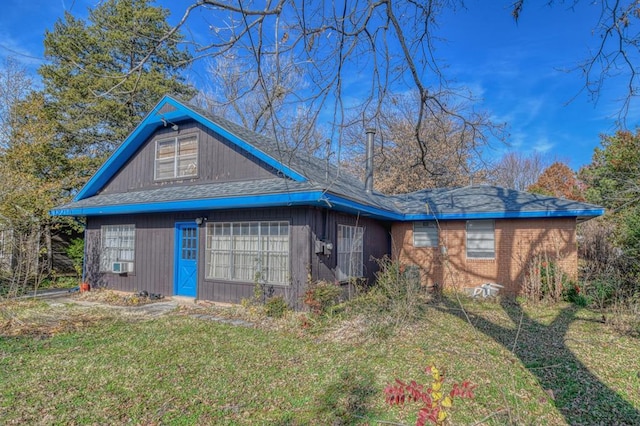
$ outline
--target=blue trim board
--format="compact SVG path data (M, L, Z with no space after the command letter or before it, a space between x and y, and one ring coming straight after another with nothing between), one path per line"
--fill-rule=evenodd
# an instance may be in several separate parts
M142 203L108 206L86 207L52 210L50 215L59 216L96 216L126 214L151 213L173 212L209 209L223 209L269 207L301 205L317 205L321 203L322 191L314 191L306 192L282 194L269 194L261 195L189 200L152 203Z
M401 221L440 220L507 219L570 217L594 217L604 214L604 209L574 210L509 211L487 212L470 212L434 214L403 214L367 205L332 194L321 191L309 191L307 192L267 194L244 196L150 203L135 203L123 205L72 208L52 210L50 214L56 216L97 216L123 214L156 213L201 210L295 206L320 206L353 214L357 214L382 220Z
M540 218L569 217L594 217L604 215L604 209L591 209L589 210L549 210L527 211L510 211L454 213L434 214L410 214L404 215L403 221L436 220L460 220L483 219L507 219Z
M343 211L355 212L362 213L383 219L400 221L439 220L462 220L485 219L547 218L558 217L595 217L604 214L604 209L576 210L550 210L528 211L508 211L486 212L471 212L432 214L401 214L365 205L340 197L329 194L326 194L326 199L339 209L343 206Z
M164 96L90 179L74 198L75 202L95 195L131 157L155 130L163 126L162 118L174 122L189 119L193 119L221 135L245 151L281 172L286 176L298 182L303 182L307 180L305 177L221 127L214 122L201 115L170 96ZM173 111L161 114L156 114L167 103L177 109Z

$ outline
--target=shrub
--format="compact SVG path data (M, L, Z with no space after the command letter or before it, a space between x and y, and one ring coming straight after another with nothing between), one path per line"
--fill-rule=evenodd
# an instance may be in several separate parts
M424 371L431 376L432 381L428 387L421 385L414 381L406 383L396 378L396 384L388 385L384 390L386 402L391 405L403 405L409 402L418 402L421 406L417 415L416 426L424 426L427 421L437 425L442 425L449 417L449 413L453 405L454 397L465 398L474 398L473 390L476 386L467 381L463 382L462 385L455 383L452 387L451 391L447 394L443 390L442 386L446 376L433 366L429 366Z
M80 238L76 238L71 241L66 249L66 254L71 260L78 277L82 277L82 270L84 258L84 239Z
M279 295L278 296L274 296L268 299L265 304L265 312L267 316L274 318L281 318L290 310L288 305L283 296Z
M616 228L610 221L600 220L593 220L579 226L580 242L579 248L580 264L580 278L585 294L590 297L595 308L603 309L620 302L626 303L627 299L632 300L638 292L638 263L636 257L626 255L623 248L617 246L614 237L616 233Z
M571 303L581 307L588 307L591 303L591 298L575 283L571 282L565 287L564 294L564 300Z
M606 277L599 277L587 283L585 283L583 287L585 292L591 299L593 307L601 310L611 305L615 298L616 294L616 290L620 284L618 280L614 277Z
M376 282L364 293L358 296L352 303L353 308L366 314L380 317L381 321L374 322L380 326L385 323L394 326L412 322L422 317L427 303L430 298L427 288L421 285L419 268L404 265L385 257L377 262L380 268L376 276Z
M310 283L305 293L303 303L308 306L311 311L316 314L324 314L332 307L339 303L343 293L342 289L339 285L324 281L320 281L316 282Z
M546 253L541 255L535 256L528 266L522 290L524 296L530 301L537 302L545 299L554 302L558 302L562 300L566 290L570 288L574 285L566 274L555 260L550 258Z

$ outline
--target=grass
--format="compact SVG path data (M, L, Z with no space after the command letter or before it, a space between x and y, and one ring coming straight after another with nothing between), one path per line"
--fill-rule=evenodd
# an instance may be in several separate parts
M510 303L482 303L444 298L428 305L421 320L378 332L375 324L347 315L303 321L297 313L280 320L267 320L252 313L258 324L253 328L234 326L192 317L182 309L160 318L129 317L108 309L79 307L74 305L52 306L37 302L0 303L0 424L90 424L117 423L150 424L375 424L379 421L414 424L417 406L391 407L384 404L383 388L397 378L427 383L424 367L432 363L447 370L446 390L454 382L469 380L476 384L475 399L454 401L452 424L579 424L639 424L640 416L639 339L617 334L600 322L598 314L569 305L524 307ZM212 315L242 316L242 308L207 308Z

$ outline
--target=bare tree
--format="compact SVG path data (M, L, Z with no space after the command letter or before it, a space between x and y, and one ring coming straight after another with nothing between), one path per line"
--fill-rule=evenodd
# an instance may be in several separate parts
M245 127L260 133L271 136L284 142L285 147L289 149L300 149L309 153L315 153L326 138L321 131L321 127L316 125L318 111L313 111L300 99L299 94L307 85L295 63L283 57L279 69L272 62L272 57L265 58L262 73L268 91L256 90L255 82L258 77L256 70L230 53L215 58L209 62L208 71L210 86L199 93L198 101L204 108L227 119L240 123Z
M475 173L472 160L480 142L466 138L467 134L457 128L454 121L445 116L439 117L430 117L422 122L420 128L420 137L423 142L421 148L415 143L414 132L418 116L417 105L414 93L392 96L391 101L385 105L376 121L379 130L376 134L374 151L374 186L376 190L386 193L405 193L427 188L437 188L463 186L471 183ZM343 164L355 175L364 176L365 155L364 130L361 126L350 126L345 133L346 158Z
M25 98L31 89L31 81L26 70L18 61L10 57L5 59L0 67L0 152L9 146L13 127L15 125L17 118L14 107L17 103Z
M340 153L344 127L355 124L366 127L376 124L383 106L393 95L411 90L416 93L415 119L412 123L411 136L417 148L417 159L424 169L429 166L428 151L424 128L427 120L432 127L435 121L441 121L440 127L452 126L466 140L483 141L494 128L488 117L472 109L472 96L468 91L454 86L446 79L437 56L435 30L440 12L463 4L462 0L429 0L424 2L381 0L330 2L273 0L259 4L244 0L225 2L214 0L200 0L189 6L174 30L180 29L197 9L201 17L210 16L210 43L194 45L194 59L205 57L232 57L238 68L233 72L247 80L242 83L252 92L259 92L263 103L259 109L274 110L280 106L284 95L273 82L287 81L291 72L303 78L304 86L296 87L295 96L311 121L310 128L317 124L321 113L330 126L328 136L336 145L334 152ZM276 113L259 117L268 117L274 127L282 125Z
M528 155L516 152L508 152L495 164L489 167L487 174L487 181L491 184L507 188L515 189L521 191L525 191L531 186L536 183L543 172L549 166L549 161L542 156L539 152L535 151Z
M603 87L608 80L616 80L621 78L626 87L626 96L622 96L618 117L621 125L624 122L632 102L640 93L640 32L636 29L640 19L640 0L603 0L596 2L589 2L577 0L549 0L548 4L567 5L571 8L577 7L579 3L589 3L594 6L601 6L598 20L594 24L593 33L600 40L588 56L573 70L582 73L584 80L583 90L587 92L594 102L598 101L602 93ZM516 21L526 12L525 7L527 0L516 0L512 5L512 15Z

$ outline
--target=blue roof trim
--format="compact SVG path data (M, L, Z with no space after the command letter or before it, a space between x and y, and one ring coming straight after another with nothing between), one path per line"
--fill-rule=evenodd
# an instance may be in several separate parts
M308 192L281 194L273 194L206 199L189 200L158 203L145 203L109 206L72 208L51 210L49 214L57 216L96 216L122 214L133 214L190 211L195 210L270 207L304 205L317 205L322 204L322 191L317 191Z
M304 176L295 171L221 127L214 122L201 115L170 96L164 96L98 170L78 193L74 198L74 202L87 198L96 194L130 158L156 129L163 126L162 118L174 122L187 119L193 119L215 131L260 160L280 171L286 176L296 181L301 182L308 181ZM176 110L158 115L157 113L165 104L171 104Z
M435 214L412 214L404 215L403 221L429 220L461 220L484 219L494 219L539 218L570 217L596 217L604 214L604 209L589 209L587 210L551 210L529 211L484 212L455 213Z
M379 208L353 201L327 192L324 196L325 205L333 209L346 212L353 213L385 220L395 220L402 221L404 216L403 214L398 213L384 209Z
M311 191L309 192L285 193L205 199L175 201L158 203L141 203L111 206L91 207L85 207L51 210L50 214L56 216L94 216L118 214L131 214L188 211L194 210L271 207L302 205L328 207L328 208L353 214L358 214L383 220L402 221L439 220L507 219L542 218L575 217L596 217L604 214L604 209L524 211L451 213L435 214L403 214L367 205L332 194L321 191Z
M535 218L572 217L596 217L604 214L604 209L566 210L515 211L505 212L480 212L458 213L428 214L402 214L361 204L347 199L330 194L326 194L325 198L337 209L345 211L363 213L368 216L376 217L381 219L401 221L432 220L461 220L484 219L496 219Z

